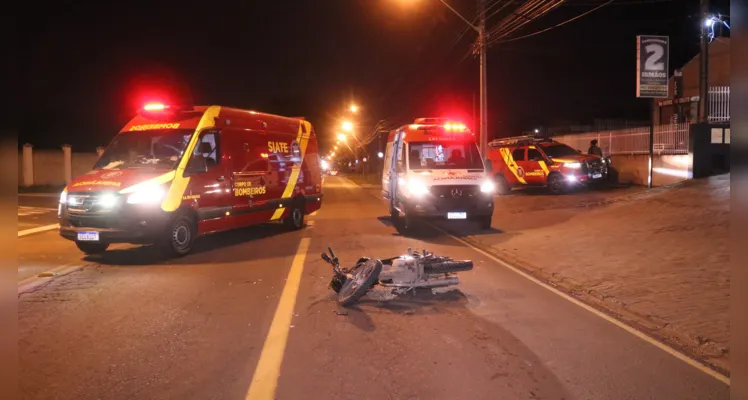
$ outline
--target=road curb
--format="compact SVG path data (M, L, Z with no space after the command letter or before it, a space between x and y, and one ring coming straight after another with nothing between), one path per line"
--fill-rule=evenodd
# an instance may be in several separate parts
M594 291L578 287L564 282L564 277L550 275L529 263L517 257L498 253L492 246L488 246L476 239L459 235L435 226L434 229L444 232L490 255L508 265L534 278L540 282L586 304L600 312L636 330L667 347L727 378L728 386L729 384L730 371L726 365L714 361L720 361L715 357L710 357L702 354L696 340L672 327L673 325L659 326L651 320L627 309L626 305L611 296L603 298L597 295Z
M54 279L65 276L83 269L83 268L92 265L90 264L81 265L77 264L66 264L41 273L18 282L18 295L19 299L24 294L32 293L51 283Z

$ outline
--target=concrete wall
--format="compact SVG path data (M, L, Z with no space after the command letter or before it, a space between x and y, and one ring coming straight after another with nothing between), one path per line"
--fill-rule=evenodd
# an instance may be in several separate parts
M653 186L663 186L672 184L686 180L691 178L689 168L692 163L692 155L655 155L653 167ZM615 155L611 156L611 163L618 182L623 183L630 183L640 185L648 185L648 155L640 154L642 155Z
M45 149L32 149L33 159L33 185L62 185L66 184L65 173L65 163L63 150ZM73 152L71 156L71 167L72 177L74 178L91 170L98 158L98 153L79 153ZM24 179L24 169L23 152L19 152L18 161L18 181L20 186L26 186Z

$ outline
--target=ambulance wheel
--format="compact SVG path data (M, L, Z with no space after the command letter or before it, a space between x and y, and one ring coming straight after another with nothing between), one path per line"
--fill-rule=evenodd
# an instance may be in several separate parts
M391 205L390 208L390 220L393 224L397 224L399 222L400 216L399 211L393 207Z
M563 178L560 174L556 173L549 176L548 179L548 188L551 193L557 195L562 194L566 191L565 183Z
M175 256L180 257L189 253L192 248L195 239L197 235L197 224L192 216L185 214L178 214L171 222L163 240L163 245L169 253Z
M303 228L305 223L304 220L304 207L303 202L297 200L292 206L290 210L289 216L284 219L283 222L286 227L292 230L298 230Z
M511 190L511 188L503 175L496 175L495 177L495 181L496 193L499 195L504 195L508 194Z
M93 242L80 242L76 241L75 243L78 248L84 253L88 255L100 254L105 252L109 248L109 243Z
M492 219L492 215L488 215L488 216L481 217L480 221L480 225L481 229L486 230L487 230L491 229Z

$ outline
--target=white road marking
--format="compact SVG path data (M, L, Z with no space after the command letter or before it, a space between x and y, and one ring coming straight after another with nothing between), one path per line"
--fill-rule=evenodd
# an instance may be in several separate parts
M573 297L562 291L551 286L518 268L456 236L436 226L428 224L433 228L466 246L478 252L505 267L536 284L580 307L645 341L686 363L722 382L729 386L730 384L730 378L710 368L665 344L589 305Z
M51 208L38 207L18 206L18 216L28 216L35 215L44 214L52 212L57 212L57 209Z
M560 290L553 287L518 268L456 236L432 224L427 225L463 244L536 284L601 318L613 324L635 336L699 370L708 375L729 386L730 384L730 378L714 370L671 347L620 321L573 297ZM344 178L347 181L363 190L363 188L354 182ZM378 196L371 196L380 200Z
M58 224L53 224L51 225L41 226L39 227L18 231L18 237L21 237L29 235L36 233L57 229L59 226Z

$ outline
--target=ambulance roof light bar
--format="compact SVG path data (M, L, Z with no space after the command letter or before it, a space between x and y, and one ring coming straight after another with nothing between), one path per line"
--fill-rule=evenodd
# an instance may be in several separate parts
M171 107L162 103L150 102L152 103L146 103L143 108L144 111L163 111Z

